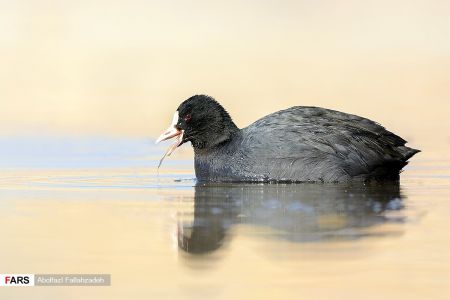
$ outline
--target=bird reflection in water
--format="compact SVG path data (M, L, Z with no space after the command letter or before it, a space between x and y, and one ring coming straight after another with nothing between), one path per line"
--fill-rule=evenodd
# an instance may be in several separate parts
M266 235L272 238L280 238L294 242L314 242L330 240L351 240L370 235L366 229L388 222L402 222L403 217L388 217L385 211L398 210L403 208L401 191L398 183L377 185L304 184L198 184L195 188L193 219L187 220L181 216L178 221L178 247L187 253L196 254L209 253L218 249L226 242L231 226L238 224L244 224L259 228L271 228L271 233Z

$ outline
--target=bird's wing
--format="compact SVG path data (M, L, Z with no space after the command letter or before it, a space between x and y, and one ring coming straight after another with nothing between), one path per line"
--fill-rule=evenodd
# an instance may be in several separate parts
M337 177L353 177L363 174L368 174L378 167L388 163L399 163L399 169L404 166L408 158L418 151L404 146L406 141L386 129L379 124L368 119L353 115L327 109L315 107L303 107L297 106L268 115L243 129L244 135L243 142L249 150L249 155L263 157L267 163L266 167L271 168L271 162L279 165L272 169L281 169L280 164L287 172L307 172L299 175L313 178L330 176L334 178L323 178L329 181ZM295 164L303 166L301 171L291 167Z

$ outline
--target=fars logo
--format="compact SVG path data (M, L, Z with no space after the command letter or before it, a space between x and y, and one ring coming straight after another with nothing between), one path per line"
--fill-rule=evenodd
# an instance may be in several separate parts
M0 286L34 286L34 275L32 274L0 274Z

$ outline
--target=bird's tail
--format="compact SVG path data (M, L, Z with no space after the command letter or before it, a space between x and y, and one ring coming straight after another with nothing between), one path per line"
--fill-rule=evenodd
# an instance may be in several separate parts
M422 151L417 149L416 149L405 146L400 146L396 148L402 157L402 160L405 162L413 156L418 153Z

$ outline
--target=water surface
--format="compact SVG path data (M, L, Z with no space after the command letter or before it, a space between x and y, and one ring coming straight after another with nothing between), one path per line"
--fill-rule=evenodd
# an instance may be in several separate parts
M112 277L112 287L56 287L2 288L0 294L1 299L271 299L448 299L447 287L450 283L450 235L448 231L448 218L450 211L450 162L443 157L427 153L418 154L402 175L401 184L376 185L304 184L196 184L192 168L191 153L187 147L166 161L158 174L155 167L164 150L143 139L67 138L50 138L35 140L19 137L1 141L0 211L1 273L109 273Z

